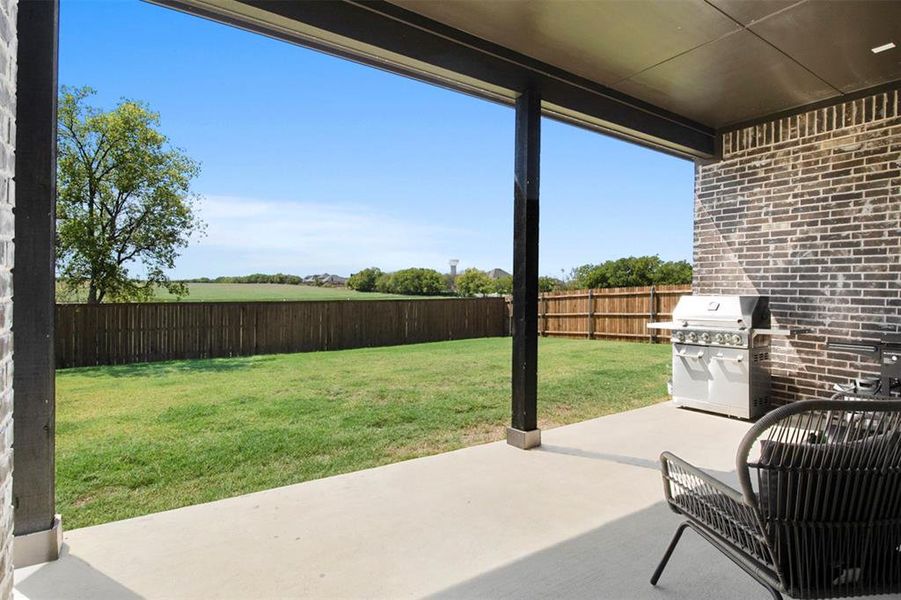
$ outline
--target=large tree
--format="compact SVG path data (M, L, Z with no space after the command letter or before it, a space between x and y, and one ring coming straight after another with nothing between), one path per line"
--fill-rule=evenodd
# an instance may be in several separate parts
M58 140L57 254L59 276L72 289L86 289L88 303L98 303L105 300L138 301L152 298L156 287L164 287L174 295L186 295L186 284L170 280L166 271L173 268L180 251L187 246L192 236L202 232L203 225L196 212L196 198L189 186L199 171L199 165L180 150L171 146L167 137L159 131L159 115L140 102L123 100L111 111L102 111L86 103L95 92L89 88L63 89L59 101ZM129 272L133 268L139 271L138 277Z
M375 291L379 279L384 274L378 267L369 267L351 275L347 282L347 287L356 291L365 292L370 292Z
M447 292L446 283L441 273L432 269L422 268L410 268L401 270L388 274L383 274L377 279L376 288L378 292L408 295L439 295Z
M471 296L488 294L494 291L494 283L489 276L485 272L475 268L469 268L464 271L457 278L455 283L457 292L463 296Z
M599 264L586 264L572 270L571 288L599 288L645 286L664 284L690 284L692 279L692 267L687 261L664 261L655 255L649 256L629 257L606 261Z

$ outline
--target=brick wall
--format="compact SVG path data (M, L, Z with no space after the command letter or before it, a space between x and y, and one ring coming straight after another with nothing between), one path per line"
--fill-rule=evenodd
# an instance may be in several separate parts
M881 330L901 331L901 91L895 90L722 134L722 161L696 166L695 199L695 288L698 293L755 294L770 295L774 325L816 327L816 334L773 342L773 394L776 402L827 396L832 383L845 381L863 372L876 373L876 364L851 354L839 354L825 349L826 338L875 339Z
M13 211L15 191L13 178L14 174L16 71L16 33L17 5L15 0L0 0L0 598L11 598L13 581L12 570L13 510L12 505L12 406L13 402L12 381L12 281L14 220Z

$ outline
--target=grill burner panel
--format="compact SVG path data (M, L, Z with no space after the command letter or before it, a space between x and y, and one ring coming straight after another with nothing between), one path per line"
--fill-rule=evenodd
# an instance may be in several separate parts
M702 345L743 348L749 347L749 338L746 331L738 330L705 330L683 329L674 329L671 334L673 343L688 343Z

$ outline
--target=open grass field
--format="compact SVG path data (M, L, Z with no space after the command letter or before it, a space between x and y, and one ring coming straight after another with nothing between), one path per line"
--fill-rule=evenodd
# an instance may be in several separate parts
M510 338L494 338L368 349L73 369L57 373L57 504L69 529L116 520L409 459L503 438L509 415ZM555 339L540 340L540 426L547 428L647 405L665 399L670 357L669 345Z
M422 296L406 296L373 292L359 292L346 288L319 287L303 285L240 283L231 284L221 283L188 283L190 295L180 299L170 294L164 289L158 290L155 301L169 302L264 301L325 300L371 300L412 298L423 299ZM63 303L86 302L86 293L74 293L59 286L57 301Z
M277 301L300 300L362 300L401 299L409 297L375 292L359 292L346 288L321 287L302 285L274 284L262 284L188 283L190 294L180 300L184 302L237 301ZM179 301L179 299L164 290L158 290L156 301Z

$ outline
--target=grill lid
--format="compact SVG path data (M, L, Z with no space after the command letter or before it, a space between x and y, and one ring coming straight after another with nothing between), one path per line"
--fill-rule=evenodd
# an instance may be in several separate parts
M673 313L673 320L676 327L715 327L733 329L768 328L770 323L767 296L690 295L681 297Z

